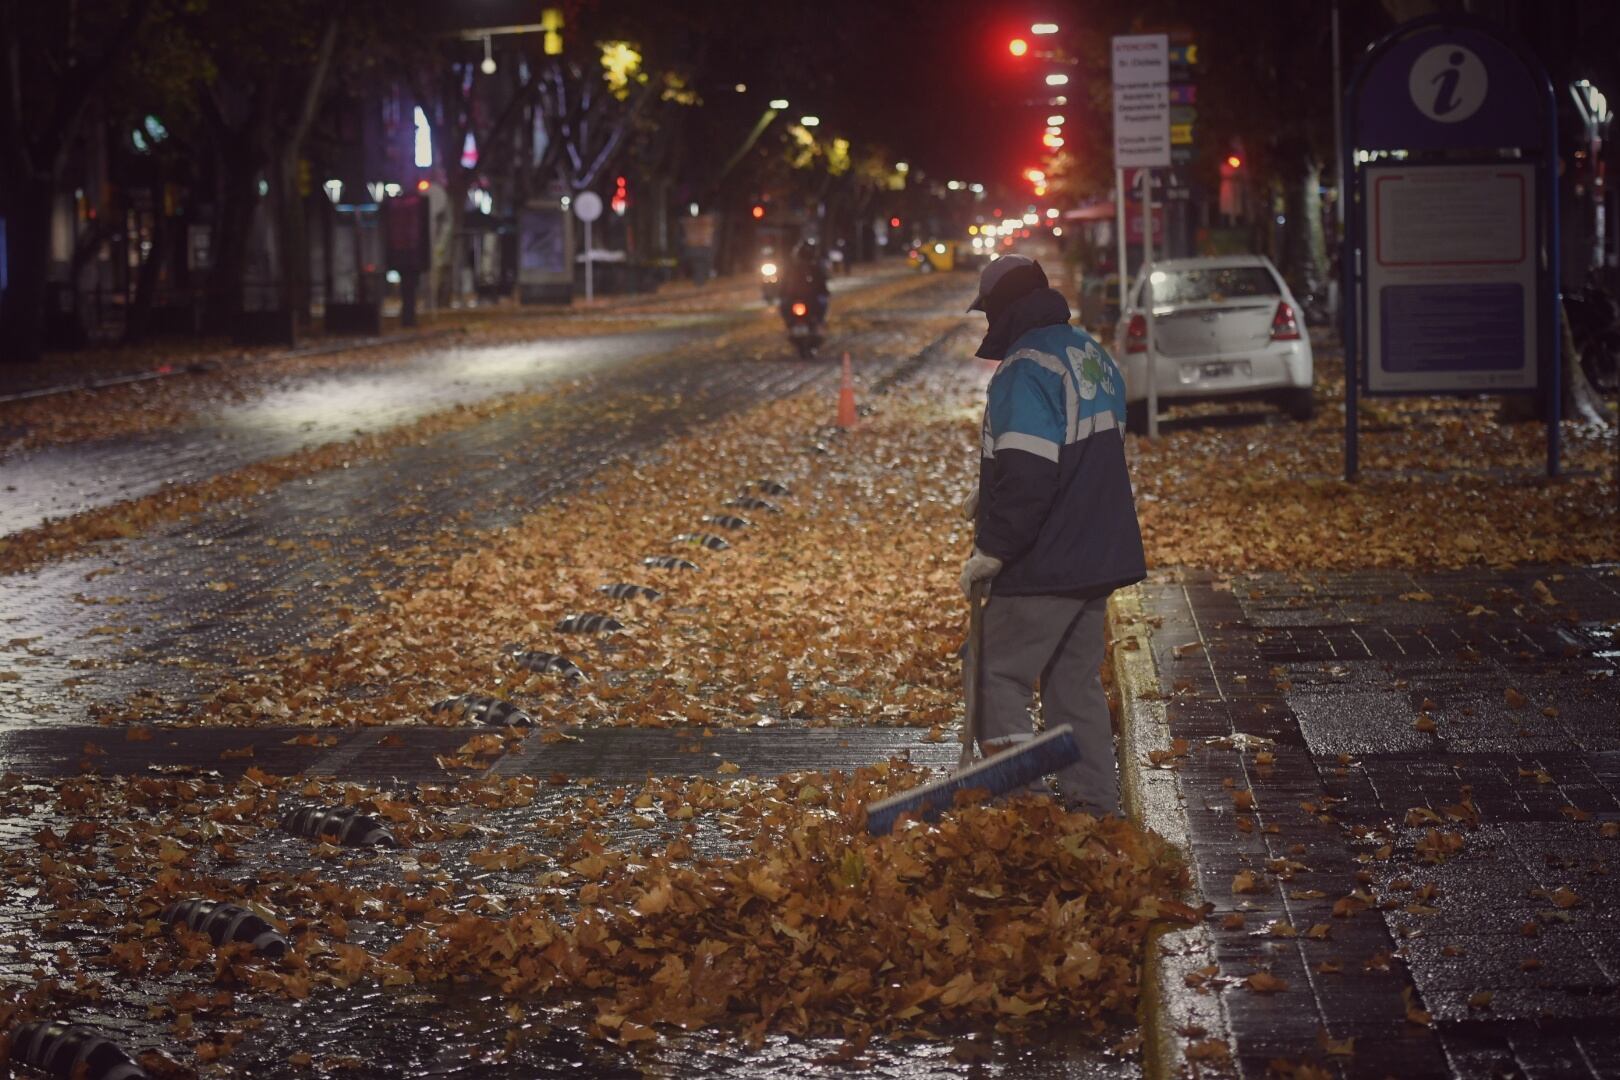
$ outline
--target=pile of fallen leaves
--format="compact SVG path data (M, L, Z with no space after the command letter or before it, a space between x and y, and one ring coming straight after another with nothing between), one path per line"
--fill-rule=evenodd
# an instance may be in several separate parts
M467 913L429 931L413 932L385 958L436 977L468 975L493 981L509 994L591 993L597 1003L596 1032L627 1042L654 1037L655 1027L741 1026L757 1041L768 1031L809 1034L927 1033L980 1026L1014 1031L1057 1017L1080 1019L1095 1033L1135 1008L1142 941L1153 919L1197 916L1173 897L1187 885L1184 867L1164 842L1122 821L1064 812L1048 799L962 808L936 825L904 824L893 838L865 834L862 804L926 779L918 770L883 765L854 776L804 774L762 787L740 806L734 789L701 780L670 783L636 802L650 813L728 807L751 826L750 853L734 859L700 858L683 867L658 859L645 866L603 849L568 865L594 881L580 893L581 910L567 923L539 910L502 918Z
M256 1021L255 997L298 999L367 982L392 987L472 978L518 1001L595 1009L587 1033L629 1045L672 1029L843 1035L858 1044L875 1033L944 1036L974 1030L1026 1031L1059 1019L1099 1032L1134 1009L1142 942L1151 921L1198 917L1178 900L1187 872L1168 845L1122 821L1064 812L1046 798L961 807L935 824L912 823L881 839L865 833L863 803L922 781L925 772L895 761L845 774L795 773L773 780L654 779L638 790L551 778L476 779L400 792L248 772L232 784L206 774L73 779L48 783L0 780L0 802L33 836L0 848L0 874L33 897L30 933L13 939L12 963L35 964L32 985L11 983L0 996L0 1009L17 1021L72 1010L81 1018L146 1000L144 1023L163 1022L201 1063L227 1056ZM247 905L288 938L290 950L274 962L160 921L163 905L196 895ZM343 805L381 820L405 846L372 852L315 844L280 832L276 820L294 805Z

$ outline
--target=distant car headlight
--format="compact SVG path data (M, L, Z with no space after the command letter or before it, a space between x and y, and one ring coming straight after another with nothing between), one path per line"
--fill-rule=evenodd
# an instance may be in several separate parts
M778 268L776 264L772 262L766 262L761 265L760 270L763 277L770 278L774 278L778 272Z

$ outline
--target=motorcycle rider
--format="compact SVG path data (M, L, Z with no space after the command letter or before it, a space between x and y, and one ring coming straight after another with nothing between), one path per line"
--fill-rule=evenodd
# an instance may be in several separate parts
M815 238L807 237L796 246L791 263L784 269L781 279L780 307L784 320L788 319L794 302L803 302L808 308L813 322L819 325L825 320L829 302L828 265Z

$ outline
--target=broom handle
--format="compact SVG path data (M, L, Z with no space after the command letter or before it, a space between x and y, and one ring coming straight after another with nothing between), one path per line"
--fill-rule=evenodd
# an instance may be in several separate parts
M964 724L959 769L971 764L980 730L983 705L984 638L983 629L983 610L989 584L981 579L971 584L969 599L970 606L969 643L971 691L968 695L968 706Z

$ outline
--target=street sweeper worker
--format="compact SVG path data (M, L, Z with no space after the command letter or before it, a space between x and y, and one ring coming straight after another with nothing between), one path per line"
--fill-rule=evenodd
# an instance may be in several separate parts
M1106 601L1111 592L1145 578L1145 559L1124 452L1125 380L1111 357L1089 334L1071 324L1067 302L1049 283L1038 261L1012 253L994 260L982 270L978 296L968 310L985 312L989 329L976 355L1000 362L989 383L983 421L978 487L963 508L975 525L975 545L959 579L966 595L976 582L988 582L990 594L983 612L983 695L978 734L979 748L987 756L1033 738L1031 710L1038 685L1046 731L1069 724L1083 756L1056 775L1057 794L1066 806L1096 813L1119 812L1119 791L1108 704L1101 682ZM967 655L965 684L972 694L975 656Z

